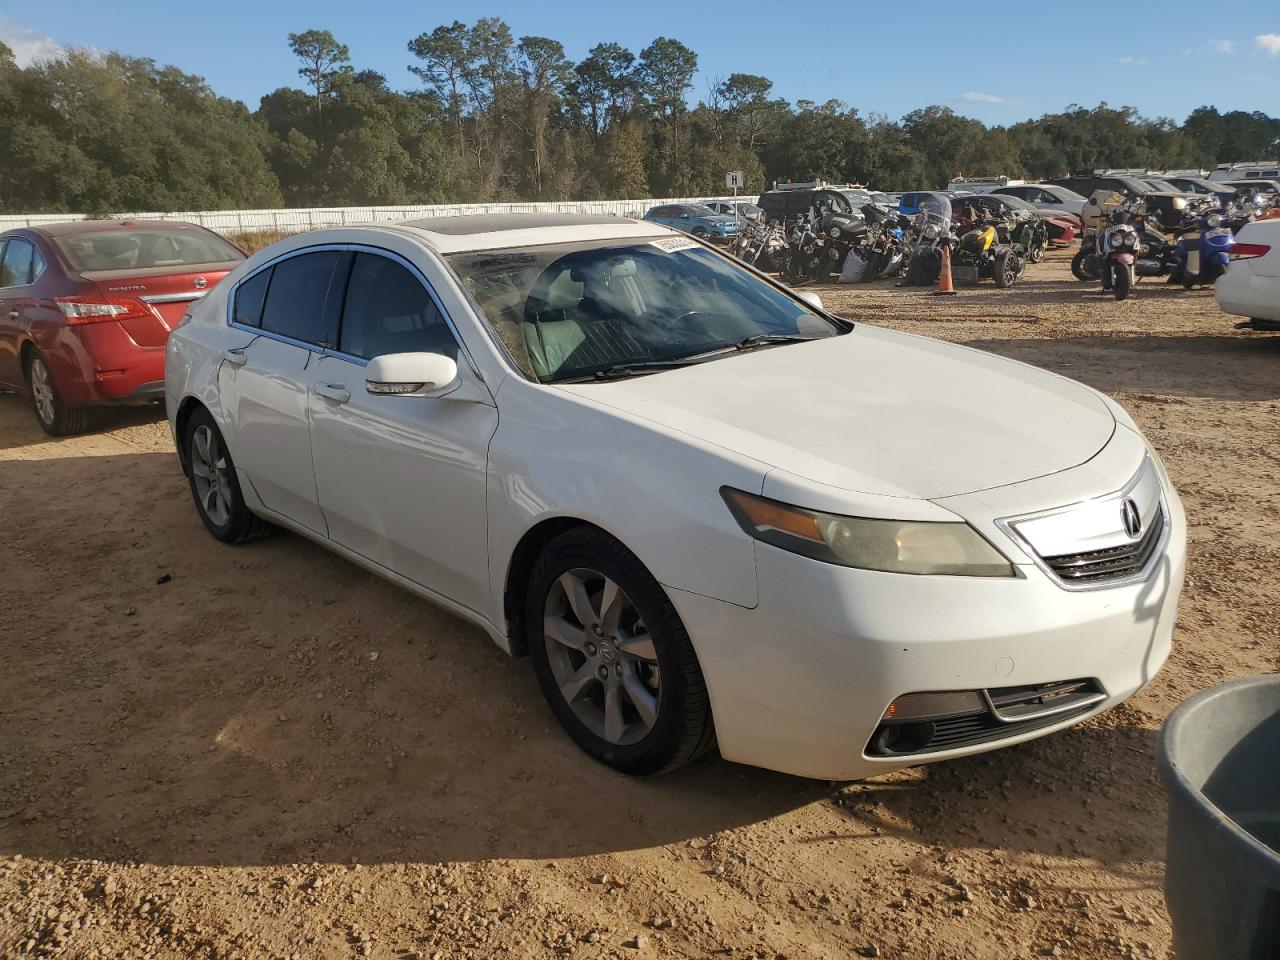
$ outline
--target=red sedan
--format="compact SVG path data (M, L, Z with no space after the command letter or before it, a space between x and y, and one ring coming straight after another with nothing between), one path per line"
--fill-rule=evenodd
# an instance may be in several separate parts
M72 222L11 230L0 235L0 387L30 396L39 424L51 435L59 436L87 430L90 407L111 404L138 404L163 400L165 343L191 302L201 297L244 258L243 252L220 236L193 223L125 220Z

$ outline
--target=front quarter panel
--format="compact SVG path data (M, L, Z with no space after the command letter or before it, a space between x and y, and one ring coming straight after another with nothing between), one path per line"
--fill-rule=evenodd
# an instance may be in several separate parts
M514 378L504 382L498 396L499 427L491 443L488 474L489 550L495 621L501 623L507 575L515 548L527 531L548 518L570 517L597 525L624 543L663 585L750 608L757 602L754 542L740 530L719 493L724 485L759 493L767 467L763 464L558 389Z

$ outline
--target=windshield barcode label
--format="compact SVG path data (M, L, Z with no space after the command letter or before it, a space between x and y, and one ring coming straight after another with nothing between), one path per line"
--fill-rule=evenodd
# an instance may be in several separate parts
M681 250L697 248L701 245L691 240L680 237L673 237L652 241L650 244L667 252L676 252Z

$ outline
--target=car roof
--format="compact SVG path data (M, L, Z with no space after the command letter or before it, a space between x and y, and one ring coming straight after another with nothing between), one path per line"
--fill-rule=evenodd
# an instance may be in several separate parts
M539 246L568 242L665 236L676 232L653 222L615 216L594 214L520 213L514 214L482 214L429 218L401 221L393 226L411 232L427 242L433 249L443 254L509 247Z

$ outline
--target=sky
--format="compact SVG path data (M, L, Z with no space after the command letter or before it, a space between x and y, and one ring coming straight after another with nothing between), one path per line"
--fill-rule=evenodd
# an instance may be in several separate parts
M1061 110L1072 103L1134 106L1145 116L1181 119L1201 104L1280 115L1280 1L1232 0L1228 17L1202 1L1168 0L1148 9L1094 0L971 6L925 0L828 5L819 22L806 11L824 8L758 0L713 3L706 0L484 0L475 3L446 0L311 0L307 3L231 0L198 9L168 0L137 0L107 5L98 0L0 1L0 40L13 47L20 63L57 54L62 47L82 46L148 57L204 77L216 92L257 107L260 97L283 85L301 86L286 35L308 29L327 29L349 46L355 69L375 68L398 90L420 85L409 72L408 40L443 23L496 15L509 22L514 36L541 35L559 40L576 63L598 42L617 41L637 53L658 36L675 37L698 53L700 69L690 101L705 95L708 85L734 72L762 74L775 82L774 94L793 101L840 99L861 111L896 118L927 104L941 104L990 124L1007 124Z

